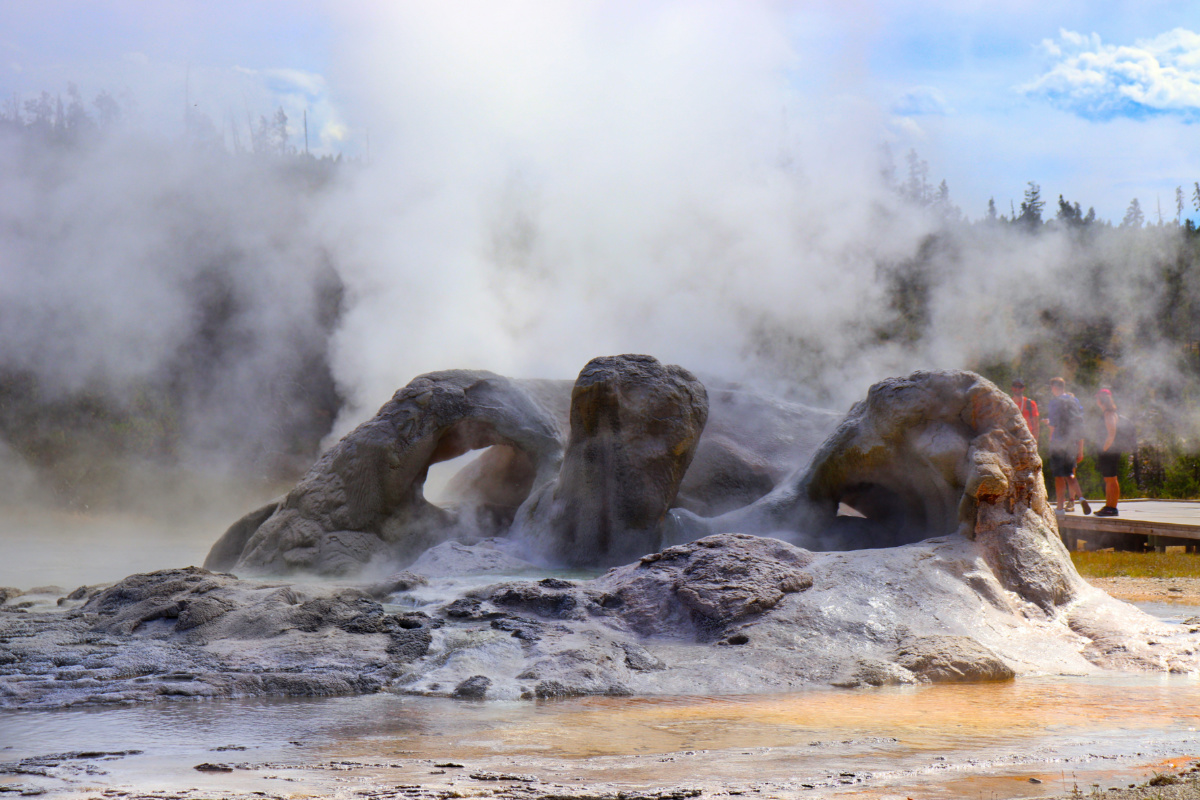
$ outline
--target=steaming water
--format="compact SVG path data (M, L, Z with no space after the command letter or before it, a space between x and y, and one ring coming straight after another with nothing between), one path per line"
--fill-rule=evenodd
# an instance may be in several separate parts
M212 544L239 513L225 507L205 513L183 513L171 518L125 513L93 513L58 511L32 506L7 506L0 508L0 538L4 557L0 559L0 586L11 586L26 590L39 586L58 585L69 591L78 586L112 582L131 574L176 566L201 565Z

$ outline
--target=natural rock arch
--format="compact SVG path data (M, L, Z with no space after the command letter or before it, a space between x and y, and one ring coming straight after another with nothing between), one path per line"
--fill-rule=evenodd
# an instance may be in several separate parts
M458 537L474 538L496 531L478 530L487 520L481 515L449 511L426 501L422 490L429 466L475 449L502 447L509 451L506 458L493 457L488 463L520 477L513 482L536 485L554 478L561 460L564 442L561 381L515 381L487 372L455 370L420 376L398 392L378 413L326 452L286 496L237 522L213 548L205 564L206 568L281 573L303 571L331 574L351 574L376 559L408 561L433 545ZM485 498L497 497L476 483Z

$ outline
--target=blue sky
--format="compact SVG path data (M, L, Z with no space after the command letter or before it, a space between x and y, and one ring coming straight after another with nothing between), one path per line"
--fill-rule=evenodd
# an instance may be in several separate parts
M979 217L990 195L1003 212L1020 200L1028 180L1037 180L1051 205L1060 194L1117 221L1135 196L1151 216L1161 200L1164 216L1175 217L1175 186L1182 185L1188 198L1200 174L1196 145L1200 93L1200 7L1188 3L1020 2L997 4L893 4L880 10L880 23L868 46L869 73L885 97L892 97L893 129L900 146L915 147L930 163L933 177L948 179L952 195L970 217Z
M863 117L892 148L899 166L911 147L929 162L932 181L947 179L953 199L969 217L979 217L992 196L1002 212L1020 200L1028 180L1037 180L1050 204L1061 194L1117 221L1135 196L1152 219L1160 202L1165 216L1174 217L1174 188L1182 184L1189 199L1200 171L1200 6L1176 2L821 2L768 4L795 55L788 78L793 91L813 97L850 97L876 111ZM101 89L130 92L144 121L169 131L179 120L185 85L196 106L224 130L283 104L294 124L307 109L315 147L324 152L353 152L365 146L369 101L358 88L364 68L346 69L374 12L370 4L307 0L243 2L0 0L0 95L26 97L41 90L60 92L73 80L90 97ZM580 3L636 28L644 12L637 3ZM692 4L736 16L738 3ZM513 14L536 14L542 6L522 2Z

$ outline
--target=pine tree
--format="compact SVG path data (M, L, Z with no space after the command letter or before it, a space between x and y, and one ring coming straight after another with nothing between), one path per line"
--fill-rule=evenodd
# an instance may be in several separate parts
M908 165L908 177L901 190L903 195L916 204L923 206L928 206L932 199L932 193L928 184L928 177L929 167L928 163L920 158L915 149L911 149L906 158Z
M1184 207L1184 196L1181 186L1177 186L1175 191L1177 215L1176 220L1177 225L1182 224L1182 220Z
M115 124L121 117L121 108L117 101L106 91L101 91L92 102L97 111L99 125L103 128L108 128Z
M1121 223L1121 227L1132 227L1141 228L1144 223L1144 215L1141 209L1138 199L1134 198L1131 202Z
M994 200L994 198L989 198L987 207L986 218L990 221L997 221L997 212Z
M1066 227L1073 228L1083 226L1083 218L1080 204L1077 202L1073 204L1065 200L1060 193L1058 200L1059 209L1056 215L1058 222Z
M1022 211L1016 221L1033 231L1041 227L1042 223L1042 212L1044 204L1040 197L1040 187L1035 181L1029 181L1020 210Z
M886 141L882 147L880 173L886 187L890 189L895 189L896 183L896 166L891 147Z
M272 122L271 134L272 138L272 147L274 151L280 155L287 155L289 146L289 137L287 128L288 118L282 107L279 107L275 113Z
M251 130L253 152L258 155L286 155L288 151L288 145L289 139L287 129L288 116L280 106L269 121L265 116L260 116L257 130Z

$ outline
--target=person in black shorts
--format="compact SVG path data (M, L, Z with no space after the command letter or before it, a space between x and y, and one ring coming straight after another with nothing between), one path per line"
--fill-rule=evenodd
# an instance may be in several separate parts
M1105 485L1105 507L1096 511L1096 516L1118 516L1117 504L1120 498L1120 490L1118 476L1121 453L1117 447L1119 429L1121 422L1115 401L1110 389L1100 389L1096 396L1096 402L1103 415L1102 435L1097 437L1100 444L1100 451L1097 457L1097 465Z

